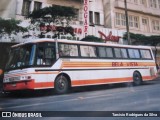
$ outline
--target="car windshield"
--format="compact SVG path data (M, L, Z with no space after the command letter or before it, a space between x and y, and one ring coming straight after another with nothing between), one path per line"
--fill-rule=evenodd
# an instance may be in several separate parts
M35 54L36 50L36 45L34 44L27 44L25 45L12 48L10 53L8 62L6 68L6 70L15 69L21 68L34 65Z

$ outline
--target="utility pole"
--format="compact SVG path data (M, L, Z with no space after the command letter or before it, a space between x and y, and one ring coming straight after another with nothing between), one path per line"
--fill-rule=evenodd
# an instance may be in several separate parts
M132 44L131 41L130 37L129 28L128 15L127 4L126 0L124 0L125 9L126 23L127 36L128 44L131 45Z

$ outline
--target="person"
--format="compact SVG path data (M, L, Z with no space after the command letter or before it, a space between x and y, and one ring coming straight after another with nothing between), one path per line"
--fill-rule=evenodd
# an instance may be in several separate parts
M37 65L45 65L44 56L44 52L43 48L39 48L37 58Z

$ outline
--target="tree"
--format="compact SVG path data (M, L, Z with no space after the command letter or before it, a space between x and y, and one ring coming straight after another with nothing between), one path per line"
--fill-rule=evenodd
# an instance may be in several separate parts
M92 35L89 35L84 38L80 40L82 41L93 42L103 42L104 44L104 40L100 38L96 37Z
M46 33L52 31L55 35L55 37L61 33L65 34L70 33L73 37L74 33L74 29L70 26L71 19L72 20L76 14L75 11L75 9L71 7L59 6L56 5L51 7L46 7L42 9L35 11L32 12L29 16L30 20L31 18L31 23L35 25L35 26L39 26L41 31L44 31L42 32L41 32L40 37L42 36Z
M13 19L9 19L7 20L0 18L0 37L3 37L4 35L8 35L10 38L12 34L16 34L15 35L19 32L27 32L27 29L23 27L19 26L19 25L21 21Z
M130 37L132 41L132 44L136 45L137 44L148 45L153 46L157 46L160 42L160 36L156 35L148 36L146 36L142 34L138 34L130 33ZM125 33L123 37L125 40L127 37L127 33Z

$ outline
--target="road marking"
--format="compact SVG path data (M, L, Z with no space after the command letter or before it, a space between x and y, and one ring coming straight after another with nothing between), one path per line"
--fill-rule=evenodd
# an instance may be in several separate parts
M65 102L78 101L79 100L90 99L104 97L115 96L115 94L118 94L116 93L121 94L132 92L132 93L141 92L145 92L147 90L151 90L149 91L154 90L155 90L155 88L149 89L148 88L141 90L140 89L136 90L131 87L131 89L129 88L130 89L126 91L125 92L123 88L123 91L119 91L119 89L117 92L117 90L110 94L95 95L87 97L81 96L75 97L77 98L70 99L59 101L48 102L44 103L40 103L32 104L24 105L12 106L3 108L1 107L0 109L2 110L6 109L23 108L27 107L36 106L50 104L60 103ZM56 96L59 97L64 97L62 96ZM66 96L70 96L68 95L63 95Z
M2 108L1 110L5 109L9 109L18 108L30 107L33 106L31 107L36 106L42 105L51 104L59 103L66 102L76 101L80 100L80 98L86 99L90 99L95 98L102 97L106 96L104 97L109 96L113 95L111 94L109 94L107 95L101 95L97 96L85 97L80 97L72 99L65 100L61 101L56 101L44 103L39 103L27 105L24 105L14 106Z

